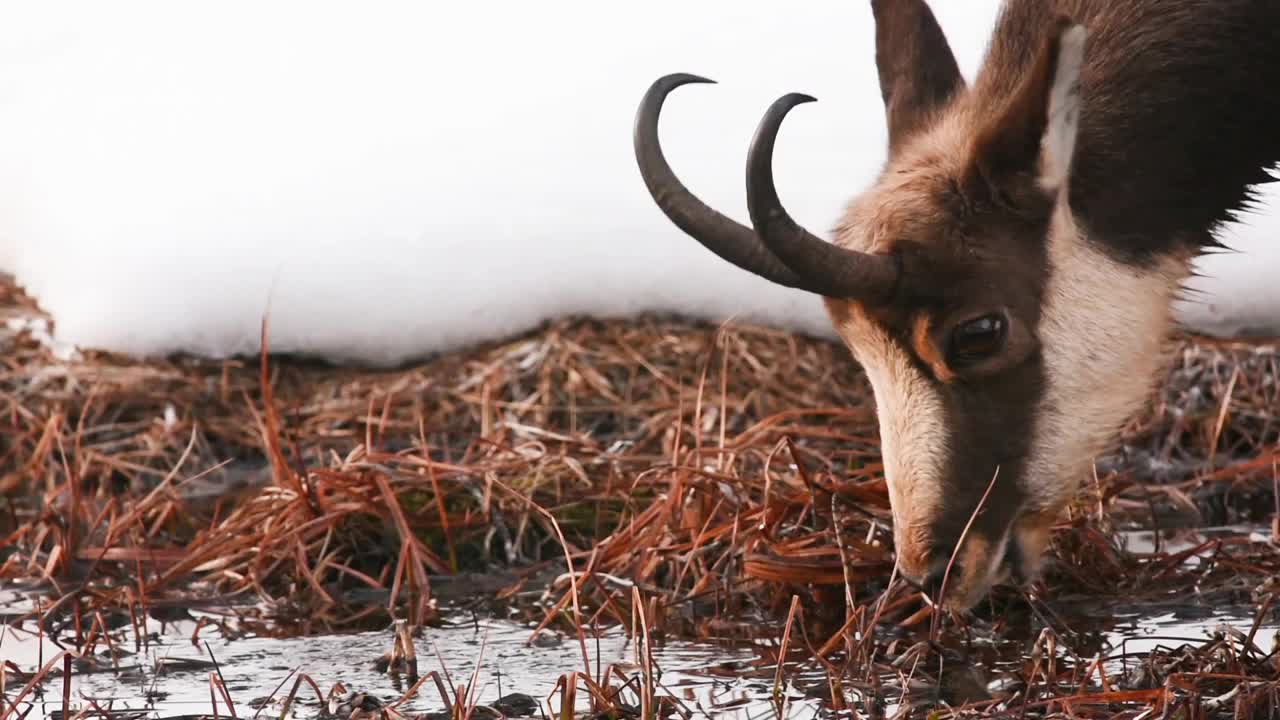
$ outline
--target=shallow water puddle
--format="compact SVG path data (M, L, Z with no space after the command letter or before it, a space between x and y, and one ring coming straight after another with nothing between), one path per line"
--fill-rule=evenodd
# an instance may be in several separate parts
M1167 529L1159 532L1150 529L1121 531L1116 533L1122 547L1125 551L1136 554L1173 553L1189 550L1214 539L1246 539L1250 542L1265 543L1269 541L1270 529L1249 523L1223 526L1182 528ZM1196 562L1197 555L1191 555L1184 563Z
M375 660L392 648L393 631L280 639L251 637L227 641L206 630L208 643L240 718L255 716L277 717L299 673L306 673L326 695L339 682L351 693L366 693L387 704L395 703L413 683L375 670ZM583 669L582 648L576 638L542 636L529 647L530 628L502 620L470 618L444 628L426 628L415 641L419 672L442 671L441 659L453 686L467 685L483 648L475 696L481 706L515 693L531 696L548 716L554 717L562 705L559 691L551 695L561 674ZM109 669L88 675L74 670L71 688L73 711L92 700L105 709L143 711L130 716L169 718L212 713L210 675L214 672L207 649L191 644L192 622L170 624L142 653L118 658L119 672ZM726 718L777 717L772 701L772 667L754 671L750 664L759 656L750 649L667 641L652 650L659 677L656 694L675 697L695 716ZM603 633L599 641L588 637L587 650L593 675L618 662L628 677L636 675L635 648L621 631ZM60 652L54 642L6 629L0 654L29 673ZM398 710L409 715L446 709L433 682L428 679ZM52 678L27 719L61 717L62 679ZM799 720L821 716L821 703L786 685L789 706L785 716ZM313 690L303 684L293 711L295 717L316 717L324 714ZM580 687L575 705L583 713L590 708ZM623 701L638 702L638 697L628 691ZM219 696L221 716L231 714ZM17 689L11 680L8 695L12 701ZM274 696L277 701L263 705L262 699ZM530 706L529 713L538 718L542 713Z
M243 637L225 640L215 628L205 627L196 646L191 640L193 621L164 624L148 620L149 645L134 655L132 635L113 661L106 649L98 653L104 664L98 672L73 671L70 692L72 711L97 705L128 719L213 717L211 676L220 671L239 718L281 717L283 700L304 672L326 697L339 682L346 692L336 703L364 692L384 705L396 703L410 687L409 679L379 671L375 661L393 647L393 630L295 638ZM563 699L555 684L564 673L583 670L583 652L577 638L544 633L530 645L531 627L511 621L457 614L443 628L425 628L415 640L419 672L447 671L446 685L468 685L479 657L475 699L481 705L527 695L525 712L509 716L557 717ZM779 718L772 696L774 665L760 662L761 652L749 645L666 641L654 644L653 657L659 677L656 695L674 697L692 718ZM1254 625L1253 608L1224 608L1185 604L1157 606L1120 606L1101 604L1094 609L1113 618L1103 633L1108 670L1119 675L1140 664L1142 655L1155 650L1206 643L1223 627L1243 638ZM832 717L826 678L818 671L789 668L785 672L788 705L782 717L801 719ZM30 674L61 650L52 640L0 625L0 657ZM617 662L627 679L638 675L635 647L620 629L587 639L587 652L593 676ZM43 696L28 696L17 710L31 720L61 718L63 681L54 676L45 683ZM350 718L351 704L335 708L307 685L301 684L290 716L317 719L333 708L342 720ZM398 710L408 716L445 711L445 705L430 678ZM1280 648L1274 614L1256 631L1253 641L1265 654ZM4 693L11 702L25 681L10 677ZM580 714L590 710L585 690L579 687L574 705ZM217 711L221 718L232 714L219 695ZM623 702L637 705L638 695L627 691ZM0 613L14 610L0 595ZM990 667L990 680L998 680L1000 670ZM883 712L892 717L897 708L890 704ZM1013 646L1026 645L1014 638L1004 638Z
M1224 631L1246 638L1253 628L1255 619L1251 614L1255 608L1209 608L1187 605L1153 615L1150 609L1127 612L1118 609L1115 614L1116 627L1106 634L1114 656L1144 655L1161 648L1168 649L1184 644L1193 645L1210 641L1212 633ZM1271 653L1280 649L1280 625L1263 622L1253 637L1253 643L1264 653ZM1117 656L1112 665L1118 668L1125 660Z

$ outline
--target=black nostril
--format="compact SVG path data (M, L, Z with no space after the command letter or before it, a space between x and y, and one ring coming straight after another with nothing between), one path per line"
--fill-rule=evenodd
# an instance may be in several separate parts
M928 574L921 582L922 589L932 598L937 599L943 589L942 585L947 576L947 570L951 558L944 557L936 560L931 564ZM959 564L951 565L951 576L959 575Z

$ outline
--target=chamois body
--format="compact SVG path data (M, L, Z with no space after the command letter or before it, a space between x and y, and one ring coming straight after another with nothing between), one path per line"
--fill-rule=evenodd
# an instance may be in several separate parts
M690 75L667 76L652 86L637 116L637 158L652 196L672 221L721 257L769 279L821 295L838 332L868 375L875 397L900 571L956 608L970 608L997 582L1032 578L1040 569L1052 526L1098 454L1146 399L1166 357L1176 301L1196 255L1215 245L1217 229L1243 211L1280 157L1280 4L1274 0L1009 0L1001 11L985 59L971 87L961 77L947 42L924 0L872 0L879 76L889 132L889 157L875 183L852 199L827 243L797 225L780 205L770 165L775 138L788 111L814 98L794 93L775 101L761 122L747 160L747 197L753 226L747 229L700 203L671 173L656 143L657 114L664 96L678 85L706 80Z

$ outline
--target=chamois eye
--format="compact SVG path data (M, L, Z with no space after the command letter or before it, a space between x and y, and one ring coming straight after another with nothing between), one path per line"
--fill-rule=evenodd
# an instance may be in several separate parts
M961 367L975 363L997 353L1003 348L1006 338L1007 322L1002 314L992 313L967 321L955 327L951 334L947 355L947 362L953 367Z

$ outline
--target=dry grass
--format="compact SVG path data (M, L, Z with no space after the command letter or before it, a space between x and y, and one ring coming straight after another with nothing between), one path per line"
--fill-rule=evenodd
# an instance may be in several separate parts
M539 625L573 631L614 622L647 634L701 637L787 636L788 659L822 667L833 679L832 702L839 707L846 689L962 704L972 691L953 670L978 661L974 635L1014 643L1028 654L1007 693L971 706L972 714L1099 717L1191 702L1276 709L1277 662L1239 639L1145 659L1146 675L1126 680L1095 671L1087 636L1058 609L1080 599L1152 602L1192 597L1216 603L1256 604L1269 621L1280 552L1264 539L1237 533L1175 551L1129 552L1117 544L1117 528L1262 522L1272 515L1277 460L1280 356L1272 345L1188 339L1159 399L1126 430L1120 452L1099 461L1098 478L1060 525L1053 572L1029 591L1001 590L971 618L936 618L921 594L890 578L893 550L869 387L844 349L749 326L724 330L673 320L650 318L627 323L566 320L521 338L394 371L338 369L287 357L263 362L173 360L143 363L99 354L64 363L25 332L0 339L0 578L48 590L33 618L50 631L72 632L80 649L108 641L108 627L204 605L228 614L227 630L290 633L432 623L451 594L517 604ZM35 311L18 291L0 284L0 305L9 316ZM1079 662L1055 659L1046 642L1070 647Z

